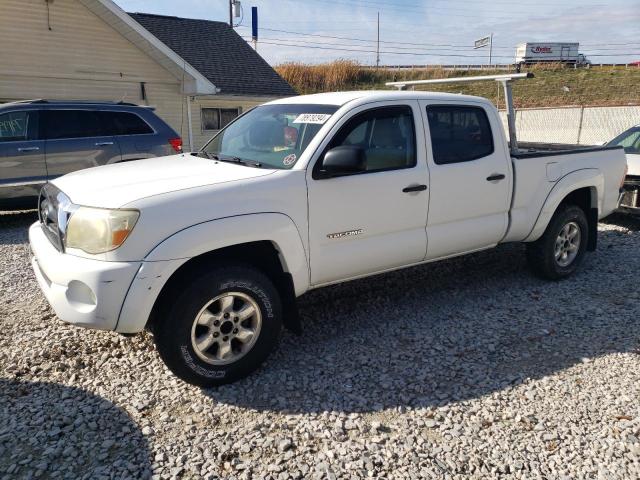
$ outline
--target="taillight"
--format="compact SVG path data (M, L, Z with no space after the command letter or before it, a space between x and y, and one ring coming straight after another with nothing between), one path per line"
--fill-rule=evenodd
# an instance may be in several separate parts
M175 152L179 153L183 152L182 151L183 142L182 139L178 137L179 138L175 138L169 139L169 142Z

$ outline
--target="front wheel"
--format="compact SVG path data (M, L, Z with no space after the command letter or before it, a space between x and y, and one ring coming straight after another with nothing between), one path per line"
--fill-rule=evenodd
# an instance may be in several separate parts
M574 205L565 205L558 208L541 238L534 242L527 244L527 258L529 266L535 274L545 279L556 280L565 278L574 273L583 261L588 243L589 230L586 215L582 209Z
M172 372L186 382L203 387L217 386L240 379L258 368L277 344L282 324L281 302L275 286L263 273L249 266L229 265L195 275L192 282L178 292L175 300L163 303L168 306L160 312L154 327L156 345L161 358Z

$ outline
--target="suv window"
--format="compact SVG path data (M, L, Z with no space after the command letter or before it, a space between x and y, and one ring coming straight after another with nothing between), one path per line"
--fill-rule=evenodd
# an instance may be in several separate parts
M107 135L130 135L151 134L155 132L142 118L135 114L128 112L106 111L100 111L99 115L101 118Z
M412 110L410 106L393 106L373 109L359 114L348 121L335 136L331 143L329 148L347 145L361 147L365 151L367 166L367 171L377 171L411 167L416 166L416 150L415 129Z
M101 136L105 135L98 117L97 112L89 110L45 110L45 135L47 139L83 138Z
M38 117L37 112L25 110L5 113L0 115L0 142L15 141L24 141L37 139L38 125Z
M478 107L456 106L428 106L427 111L433 154L435 163L440 165L470 161L490 155L494 150L493 137L489 121L484 109Z

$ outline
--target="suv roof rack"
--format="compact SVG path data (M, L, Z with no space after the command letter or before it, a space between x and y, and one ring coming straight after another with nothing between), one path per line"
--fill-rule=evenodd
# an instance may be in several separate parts
M23 100L12 102L10 103L21 104L66 104L89 105L112 105L135 106L141 106L135 103L120 101L94 100L63 100L55 99L57 100L41 99L32 99L30 100Z

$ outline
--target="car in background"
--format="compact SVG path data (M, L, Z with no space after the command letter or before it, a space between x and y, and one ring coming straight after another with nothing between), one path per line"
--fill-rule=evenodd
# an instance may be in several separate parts
M636 125L622 133L606 144L613 146L622 146L626 154L628 171L624 182L619 209L622 212L640 215L640 125Z
M0 210L24 208L36 208L38 195L42 185L55 178L76 170L113 163L165 156L182 152L182 140L176 132L155 114L152 108L128 103L72 101L32 100L0 104Z

